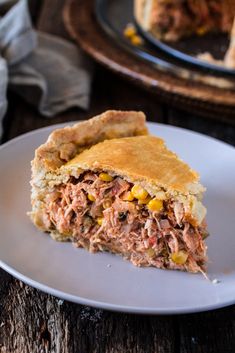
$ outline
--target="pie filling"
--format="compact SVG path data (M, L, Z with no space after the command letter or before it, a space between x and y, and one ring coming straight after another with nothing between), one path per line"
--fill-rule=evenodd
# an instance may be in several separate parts
M219 31L226 32L231 30L234 15L231 7L229 3L227 5L223 4L224 0L185 0L181 1L171 0L166 1L158 1L156 7L152 12L152 31L161 37L165 37L166 40L175 40L188 35L194 34L202 35L209 31ZM234 2L232 2L232 6L234 6Z
M153 198L143 189L119 177L112 177L105 173L84 172L79 178L71 177L68 183L56 186L52 192L47 195L45 200L44 221L48 230L52 232L56 231L65 236L70 237L76 246L86 248L92 252L108 250L112 252L121 254L135 265L140 266L154 266L160 268L187 270L193 272L203 272L206 261L206 246L203 240L207 234L205 221L198 227L188 216L183 203L172 199L164 200Z

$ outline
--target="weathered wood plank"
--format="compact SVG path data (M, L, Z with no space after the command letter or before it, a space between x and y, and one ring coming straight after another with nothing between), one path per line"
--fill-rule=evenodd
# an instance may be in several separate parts
M34 289L14 279L11 278L6 281L6 285L0 287L5 289L8 295L1 290L2 297L1 304L0 324L1 328L0 343L0 353L7 353L15 352L34 353L82 352L102 353L106 352L119 353L119 352L126 353L136 352L141 353L155 353L174 352L174 333L173 318L167 317L142 316L114 313L78 305L63 301Z
M179 323L180 341L181 353L231 353L235 353L235 305L227 308L214 311L187 316L185 315L180 317Z
M168 122L169 124L181 127L199 132L216 138L224 141L230 144L235 145L235 126L232 124L198 116L193 111L191 114L183 111L173 109L169 109L167 114L168 118Z

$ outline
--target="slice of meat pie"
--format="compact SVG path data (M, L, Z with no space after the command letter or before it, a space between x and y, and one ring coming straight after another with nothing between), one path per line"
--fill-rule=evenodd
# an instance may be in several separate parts
M49 233L57 240L71 239L76 246L85 248L92 252L107 251L120 254L137 266L154 266L160 268L186 270L192 272L205 271L206 255L206 246L203 240L207 234L205 219L206 210L201 201L204 189L200 183L198 174L192 170L172 152L167 149L163 140L147 134L144 114L140 112L129 112L109 111L101 115L85 122L53 132L46 143L37 149L32 164L32 207L31 218L36 226Z

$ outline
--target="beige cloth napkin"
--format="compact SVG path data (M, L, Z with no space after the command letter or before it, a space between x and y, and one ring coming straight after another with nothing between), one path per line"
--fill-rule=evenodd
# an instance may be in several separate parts
M91 78L91 65L89 61L80 51L75 45L54 36L39 32L34 31L32 27L26 0L0 0L0 137L1 135L1 122L7 108L6 91L8 87L16 92L31 104L37 107L41 114L50 117L73 106L79 107L83 109L88 109L89 101Z

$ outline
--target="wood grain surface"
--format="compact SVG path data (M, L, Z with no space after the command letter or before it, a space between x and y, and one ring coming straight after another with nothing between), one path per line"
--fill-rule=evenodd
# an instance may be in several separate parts
M17 280L0 269L0 353L123 353L235 353L235 306L205 313L173 316L147 316L120 314L70 303L59 299L28 286ZM4 142L25 132L44 126L61 122L85 119L109 108L124 109L141 109L145 111L149 120L181 126L213 136L235 145L235 127L231 124L214 121L207 117L199 117L196 112L188 113L182 109L175 109L160 101L155 95L144 90L99 66L95 64L90 107L87 112L77 109L72 109L51 119L40 116L37 111L11 92L8 93L9 107L4 123ZM64 0L31 0L30 4L35 25L40 29L63 37L67 37L62 21L62 8L64 4Z

